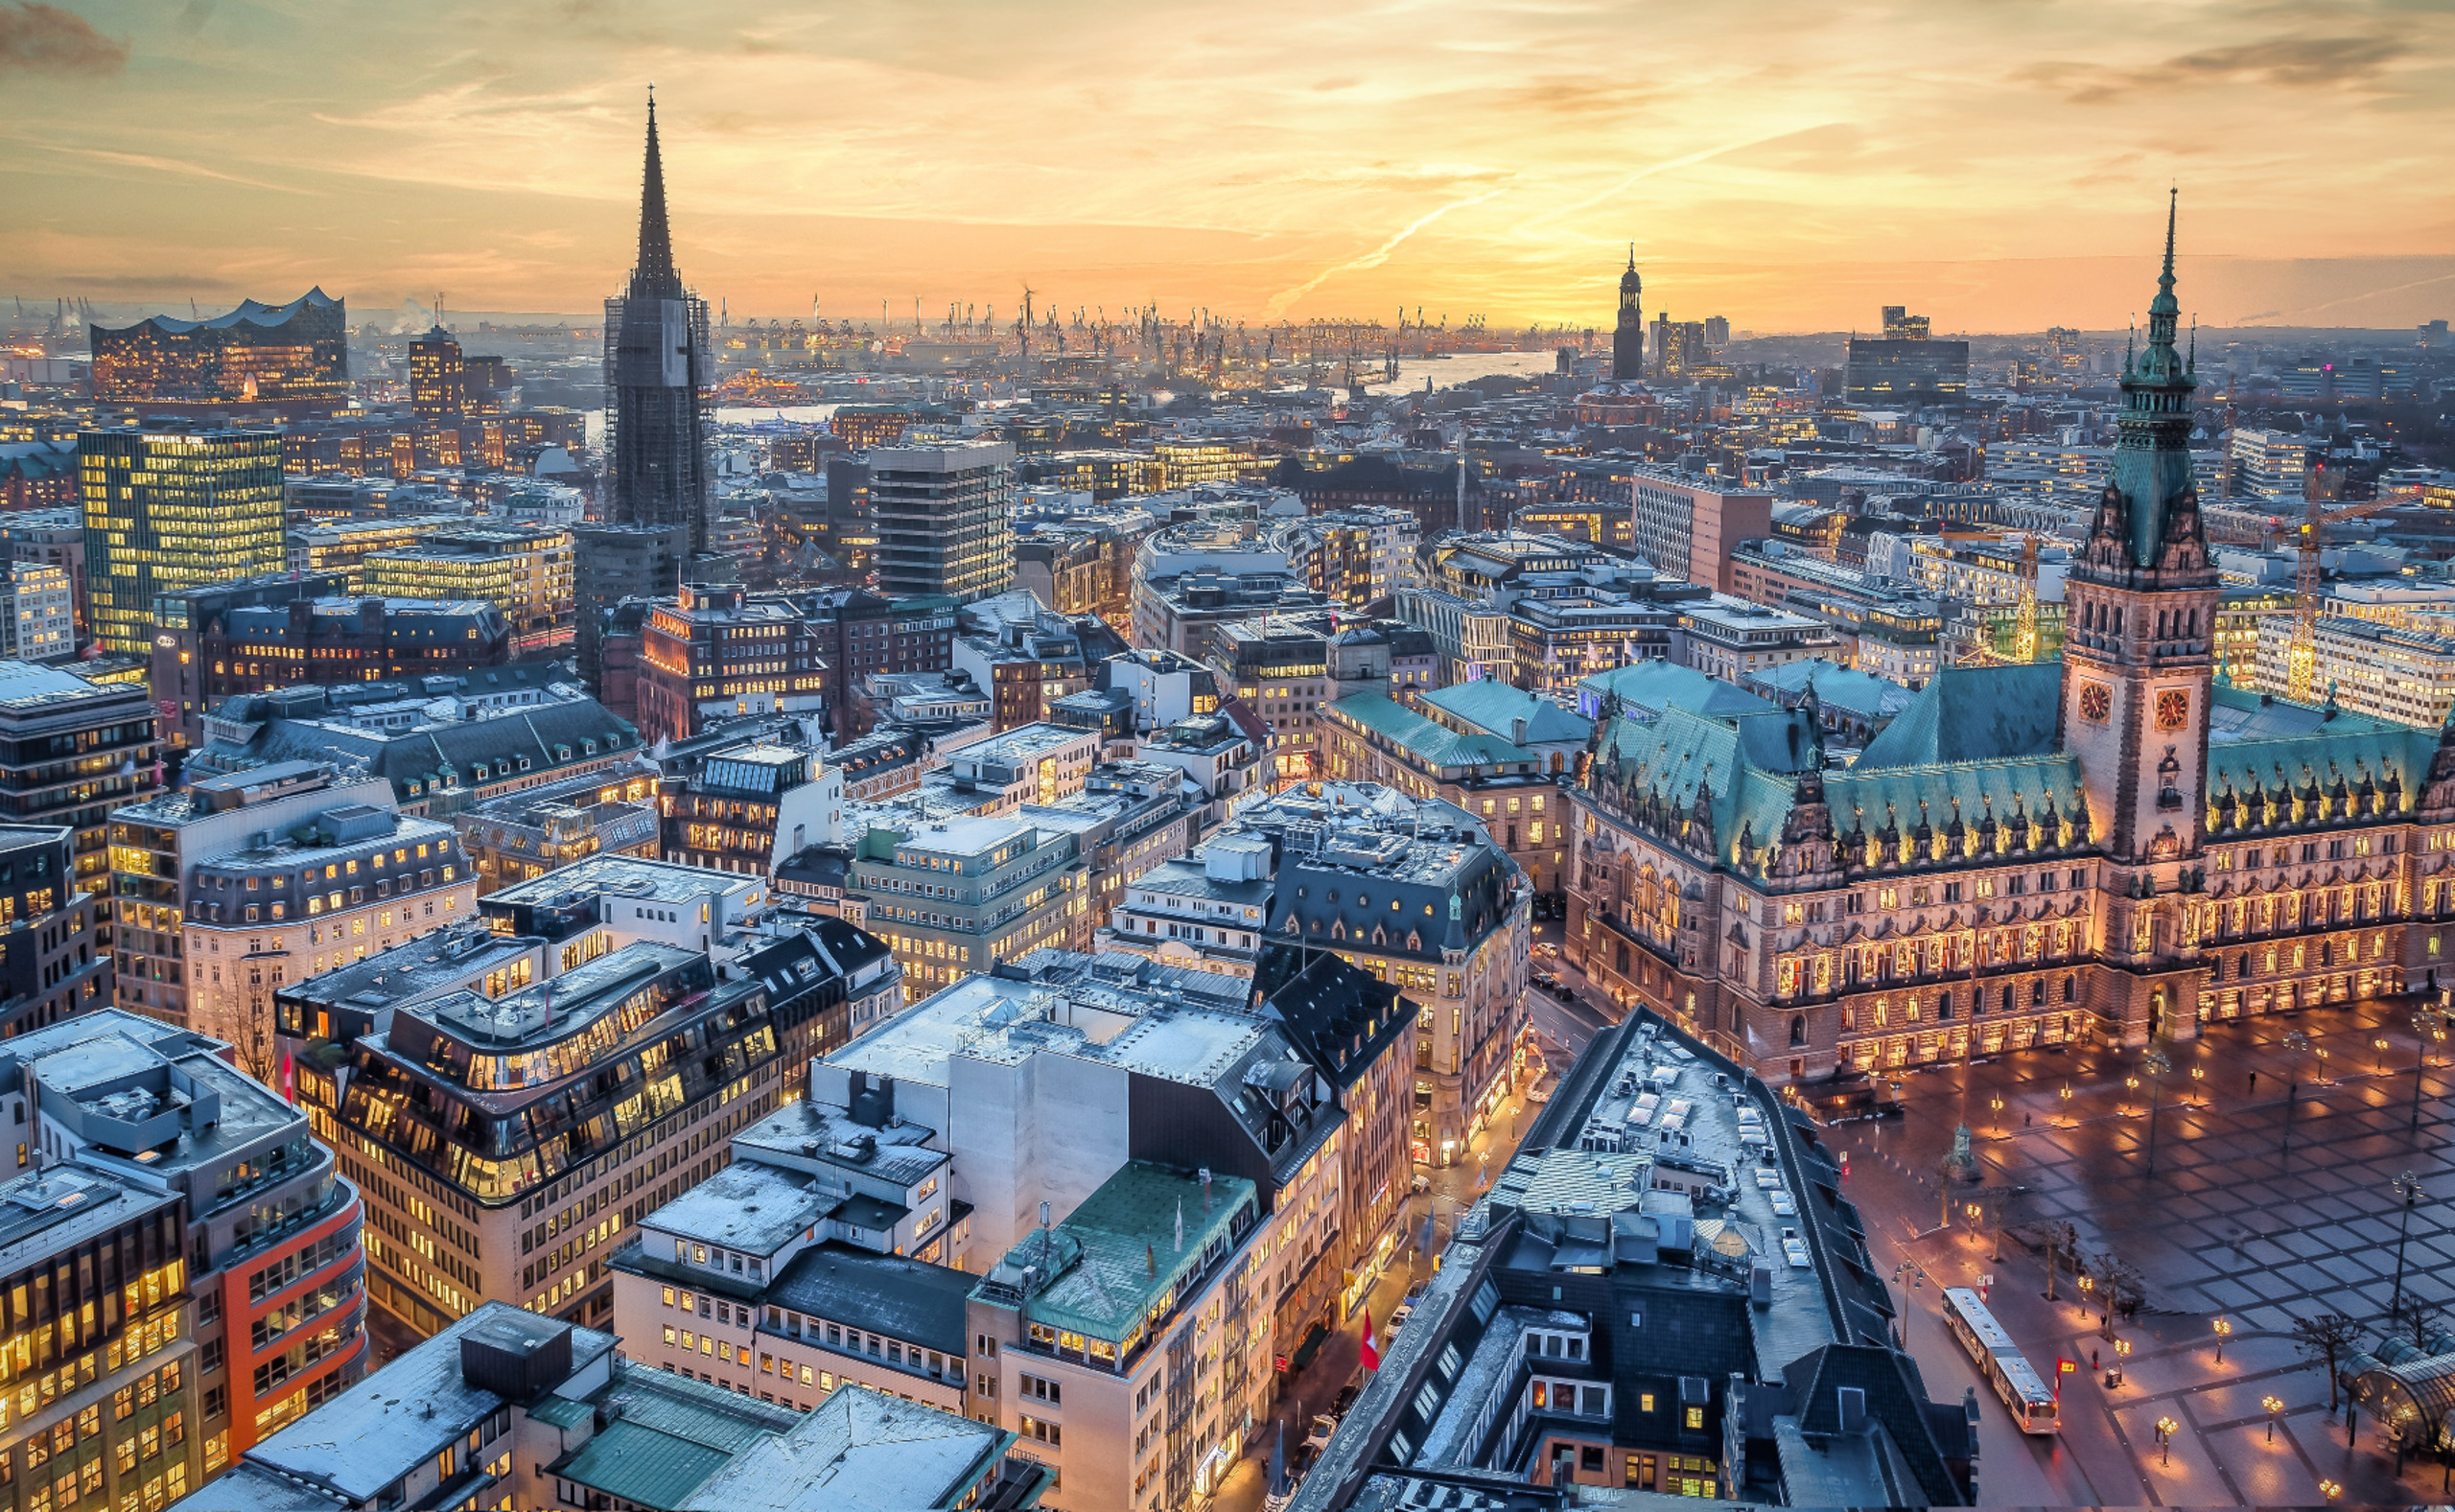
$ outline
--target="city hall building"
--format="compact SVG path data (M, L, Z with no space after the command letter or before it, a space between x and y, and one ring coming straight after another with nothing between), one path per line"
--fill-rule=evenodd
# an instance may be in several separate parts
M2128 1044L2194 1036L2204 1021L2429 989L2437 984L2455 875L2455 722L2436 732L2220 683L2210 649L2221 588L2202 529L2189 455L2193 366L2177 345L2171 229L2145 345L2125 364L2118 447L2084 548L2069 570L2069 631L2060 663L1943 669L1847 770L1827 770L1815 707L1707 715L1673 702L1633 717L1609 694L1573 791L1567 951L1615 1001L1649 1007L1775 1082L1807 1083L2095 1035Z

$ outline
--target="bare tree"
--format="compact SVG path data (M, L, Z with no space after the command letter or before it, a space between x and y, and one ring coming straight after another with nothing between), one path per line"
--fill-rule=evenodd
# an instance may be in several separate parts
M2078 1264L2076 1229L2068 1221L2055 1220L2041 1224L2042 1236L2046 1246L2046 1300L2056 1300L2055 1285L2059 1261L2070 1263L2076 1270Z
M2416 1349L2428 1354L2428 1336L2446 1331L2445 1315L2443 1309L2417 1299L2406 1301L2402 1312L2396 1320L2409 1336Z
M2291 1329L2295 1347L2303 1360L2322 1364L2326 1374L2330 1394L2329 1408L2332 1413L2338 1407L2338 1363L2359 1337L2360 1327L2349 1316L2333 1310L2309 1317L2296 1318Z

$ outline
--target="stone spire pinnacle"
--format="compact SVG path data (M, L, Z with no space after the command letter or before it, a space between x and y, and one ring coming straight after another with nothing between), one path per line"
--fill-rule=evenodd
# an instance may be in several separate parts
M652 86L648 100L638 254L631 280L630 296L637 298L678 298L683 294L682 283L674 267Z

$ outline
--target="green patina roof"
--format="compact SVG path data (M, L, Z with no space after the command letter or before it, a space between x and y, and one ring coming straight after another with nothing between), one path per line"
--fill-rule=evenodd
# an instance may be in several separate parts
M1695 669L1663 661L1648 661L1581 679L1579 687L1598 698L1605 692L1616 693L1625 706L1655 713L1674 706L1711 716L1731 716L1772 709L1775 706L1769 701ZM1581 693L1580 707L1588 701Z
M1489 734L1461 734L1380 694L1357 694L1333 702L1328 709L1367 732L1384 737L1427 766L1458 768L1529 764L1539 768L1547 757Z
M1591 733L1592 721L1562 709L1551 700L1501 682L1483 680L1428 691L1421 695L1424 702L1491 735L1505 736L1516 719L1528 720L1528 743L1583 742Z
M1778 687L1787 693L1799 693L1812 684L1819 702L1871 720L1899 710L1917 696L1904 686L1816 658L1790 663L1751 675L1758 684Z
M2406 806L2416 801L2439 740L2439 731L2342 710L2335 712L2220 684L2212 691L2207 797L2211 805L2228 789L2246 794L2254 783L2274 794L2281 778L2297 790L2311 780L2329 790L2339 774L2350 787L2358 787L2364 773L2380 784L2391 771L2399 779Z
M1141 1160L1125 1164L1060 1223L1047 1231L1035 1231L1017 1244L973 1294L982 1301L1002 1302L994 1292L1007 1268L1054 1267L1057 1273L1024 1303L1030 1321L1118 1344L1203 1268L1203 1254L1215 1239L1232 1245L1240 1213L1248 1222L1254 1214L1255 1187L1250 1180L1215 1173L1207 1190L1195 1175Z
M646 1507L675 1507L744 1449L791 1430L803 1415L790 1407L758 1402L683 1375L635 1367L621 1375L603 1395L604 1405L618 1414L556 1470L556 1474L628 1502ZM595 1411L593 1404L550 1399L530 1414L567 1429Z
M620 1420L599 1431L555 1474L633 1504L649 1507L676 1507L733 1456L727 1452Z
M2050 754L2056 750L2063 664L2058 661L2035 663L1941 669L1900 714L1869 743L1854 769L1924 766Z
M595 1407L586 1401L550 1395L528 1411L529 1416L559 1429L568 1429L590 1419L594 1413Z

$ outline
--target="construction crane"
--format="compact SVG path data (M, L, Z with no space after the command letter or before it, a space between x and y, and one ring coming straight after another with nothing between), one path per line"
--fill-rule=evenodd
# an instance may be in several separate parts
M2280 519L2270 521L2269 542L2272 547L2290 531L2296 542L2297 559L2294 622L2286 656L2286 696L2293 701L2308 704L2314 691L2316 654L2315 632L2322 603L2321 556L2322 528L2325 524L2363 518L2396 506L2395 500L2371 500L2326 511L2322 505L2330 495L2340 494L2341 481L2329 478L2323 463L2304 470L2305 515L2302 522L2288 528Z
M2038 650L2038 543L2036 534L2032 532L2024 536L2020 565L2020 591L2012 650L2012 661L2023 664L2035 663Z

